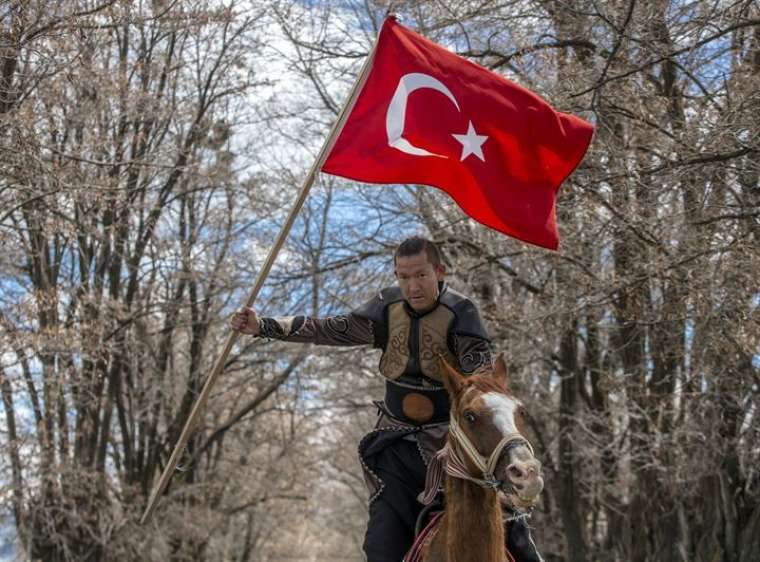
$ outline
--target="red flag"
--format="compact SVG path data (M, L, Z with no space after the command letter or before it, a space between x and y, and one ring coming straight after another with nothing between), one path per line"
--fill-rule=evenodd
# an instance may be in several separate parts
M524 241L553 249L558 247L554 205L559 186L581 161L591 140L594 127L577 117L556 111L537 95L488 70L452 53L399 24L390 16L381 30L371 70L350 114L322 168L327 173L369 183L417 183L437 187L448 193L468 215L485 225Z

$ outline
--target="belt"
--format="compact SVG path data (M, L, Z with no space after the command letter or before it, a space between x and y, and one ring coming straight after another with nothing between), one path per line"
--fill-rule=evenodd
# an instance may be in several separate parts
M412 425L445 422L449 420L450 410L450 403L448 394L444 387L432 388L416 387L408 385L401 385L389 380L386 383L386 390L384 404L390 414L399 420Z

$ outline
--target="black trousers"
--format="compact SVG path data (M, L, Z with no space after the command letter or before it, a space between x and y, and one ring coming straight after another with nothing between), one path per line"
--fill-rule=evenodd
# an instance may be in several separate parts
M365 461L384 483L383 491L370 507L368 524L363 547L368 562L400 562L413 543L416 520L423 506L417 500L417 495L424 489L425 483L426 467L418 451L416 442L398 439Z

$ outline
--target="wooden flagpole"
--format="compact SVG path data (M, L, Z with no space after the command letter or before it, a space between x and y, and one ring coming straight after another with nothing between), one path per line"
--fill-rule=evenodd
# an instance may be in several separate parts
M293 224L305 201L316 176L339 134L354 104L358 93L366 80L377 45L378 38L376 38L344 105L340 111L311 168L303 183L300 193L285 222L259 273L245 306L252 307ZM139 523L144 524L149 520L156 507L158 499L167 486L183 451L204 409L214 383L222 372L228 356L238 338L238 332L233 330L228 336L225 347L216 362L211 373L207 379L187 420L166 466L151 494L147 507Z

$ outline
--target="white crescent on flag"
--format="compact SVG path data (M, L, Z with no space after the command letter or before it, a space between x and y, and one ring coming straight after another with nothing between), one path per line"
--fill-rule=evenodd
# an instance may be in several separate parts
M415 156L434 156L444 158L448 158L447 156L433 153L413 145L403 137L403 133L406 113L407 100L409 95L416 90L423 88L429 88L440 92L446 96L460 112L459 105L451 92L445 85L435 78L429 75L420 73L410 73L401 77L387 111L386 118L386 129L389 146L396 148L401 151Z
M453 104L461 112L458 102L450 90L439 80L427 74L421 73L410 73L401 77L390 103L386 115L386 130L389 146L411 155L418 156L433 156L443 158L448 158L448 156L437 154L416 146L403 137L407 102L409 95L416 90L424 88L432 89L444 94ZM465 159L469 154L473 154L484 162L481 146L488 137L484 135L477 135L471 122L469 122L468 131L463 135L452 134L463 146L461 160Z

